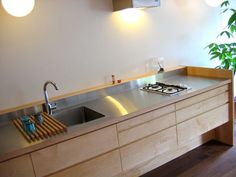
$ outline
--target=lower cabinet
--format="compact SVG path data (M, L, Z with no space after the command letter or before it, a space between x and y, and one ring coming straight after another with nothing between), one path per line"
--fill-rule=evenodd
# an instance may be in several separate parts
M83 135L75 138L41 150L31 153L33 163L36 177L46 176L59 171L70 167L74 165L85 161L95 157L113 150L118 147L118 143L116 126L114 125Z
M118 132L118 137L120 145L121 146L125 145L143 138L156 133L162 130L164 130L175 125L176 123L175 117L175 113L171 113L166 115L144 123L131 128L124 131ZM140 117L142 116L138 116L137 119Z
M35 177L33 167L31 162L30 155L25 155L23 156L9 160L5 162L0 163L0 177Z
M129 170L142 163L151 159L176 147L178 145L177 144L176 126L169 128L160 132L150 136L138 141L125 146L120 149L122 164L123 170L125 171Z
M31 153L30 155L26 155L1 163L0 164L0 177L41 177L45 176L56 177L99 177L138 176L148 171L142 171L143 166L149 170L156 168L161 164L169 161L208 141L216 137L216 133L215 128L219 127L225 132L231 132L234 130L227 130L223 124L228 125L232 123L230 115L231 107L229 100L228 86L226 85L198 95L150 112L134 117L130 119L78 137L63 142ZM133 170L139 172L129 176ZM207 139L203 141L204 135ZM171 154L168 158L165 155Z
M230 105L226 104L219 107L205 113L199 115L189 120L184 122L177 125L178 138L179 144L183 144L187 143L192 139L217 127L229 121L229 106Z
M228 92L225 92L211 98L207 99L184 108L176 111L176 115L177 123L180 123L190 119L196 116L204 113L211 110L216 108L227 103L228 103L229 99Z
M74 166L69 168L65 170L49 176L50 177L112 177L117 175L121 173L122 171L120 157L119 150L116 150L109 153L105 154L93 159Z

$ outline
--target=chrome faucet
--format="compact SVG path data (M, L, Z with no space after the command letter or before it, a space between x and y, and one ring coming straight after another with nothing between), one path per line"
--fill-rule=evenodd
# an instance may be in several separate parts
M55 82L51 81L47 81L47 83L46 81L43 88L44 90L45 104L47 113L50 115L52 114L52 110L56 109L56 104L53 104L49 102L49 100L47 90L47 85L49 84L53 85L56 90L58 90L58 88Z

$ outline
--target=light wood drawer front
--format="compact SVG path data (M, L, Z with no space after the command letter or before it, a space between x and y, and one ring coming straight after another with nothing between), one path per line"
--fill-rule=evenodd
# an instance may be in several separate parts
M51 177L111 177L117 175L122 172L121 165L119 150L116 150L111 152L93 159L77 165L67 169L55 174L50 176Z
M164 116L160 117L151 121L145 123L129 129L118 133L119 140L119 144L122 146L129 143L147 136L152 134L157 133L157 132L175 125L176 123L175 117L175 113L171 113Z
M152 120L157 118L158 117L162 116L175 111L175 105L174 104L161 108L158 109L141 115L133 118L129 120L127 120L118 124L117 123L117 128L119 132L122 131L129 129L138 125Z
M83 161L109 151L117 147L118 147L118 142L117 137L116 126L111 126L85 135L67 141L47 148L31 153L36 176L42 176L47 175L62 169L66 168Z
M187 142L192 139L204 133L221 125L229 121L229 112L228 114L229 109L229 105L227 104L224 105L210 111L195 117L194 118L184 122L177 125L177 129L178 139L180 144Z
M224 85L224 86L214 89L204 93L198 95L184 100L177 103L176 104L176 108L177 110L187 107L196 103L198 103L202 101L215 96L225 92L228 90L228 85Z
M189 119L195 116L203 113L220 106L228 102L229 101L229 97L228 92L225 92L221 94L211 98L198 103L192 105L183 109L176 111L176 115L177 123L179 123Z
M25 155L14 159L9 160L5 162L0 163L0 176L3 177L35 177L34 174L33 168L30 157L29 155Z
M122 147L120 151L121 153L122 166L125 171L131 169L137 165L155 157L156 156L168 151L173 148L177 147L177 142L176 127L172 127L170 128L162 131L158 133L146 138L133 143L126 146Z

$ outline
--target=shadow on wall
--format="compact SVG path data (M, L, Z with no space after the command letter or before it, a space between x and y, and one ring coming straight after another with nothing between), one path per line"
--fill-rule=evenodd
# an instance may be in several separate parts
M88 2L90 10L95 11L111 12L113 12L113 7L112 0L88 0ZM105 7L104 4L107 4Z

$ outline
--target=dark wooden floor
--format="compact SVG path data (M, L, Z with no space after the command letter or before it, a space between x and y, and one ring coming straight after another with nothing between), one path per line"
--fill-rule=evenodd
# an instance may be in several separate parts
M206 144L199 147L180 157L142 176L143 177L236 177L236 145L232 147L219 143L215 141L211 141ZM236 138L236 132L235 135Z

